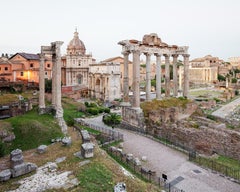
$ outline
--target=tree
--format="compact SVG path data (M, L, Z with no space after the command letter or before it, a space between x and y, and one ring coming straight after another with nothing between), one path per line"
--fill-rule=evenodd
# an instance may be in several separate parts
M52 92L52 79L48 80L49 79L45 79L45 92L50 93Z
M121 116L116 113L110 113L108 114L103 116L103 122L108 125L112 127L114 129L115 126L121 123Z
M218 74L218 80L221 81L225 81L227 79L222 75Z

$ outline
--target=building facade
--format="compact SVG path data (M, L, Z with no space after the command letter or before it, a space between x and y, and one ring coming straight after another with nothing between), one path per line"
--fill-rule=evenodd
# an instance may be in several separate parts
M16 53L8 59L0 59L0 78L10 82L14 82L21 81L27 84L27 85L34 84L38 84L39 82L39 73L40 59L38 54L24 53ZM50 59L46 59L44 63L45 67L45 78L50 79L52 78L52 63Z

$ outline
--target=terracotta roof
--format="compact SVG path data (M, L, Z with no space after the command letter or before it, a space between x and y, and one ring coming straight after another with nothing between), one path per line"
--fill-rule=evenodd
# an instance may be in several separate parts
M18 54L25 58L25 59L30 60L39 60L40 59L38 54L24 53L25 52L21 53L17 53L13 55L13 56L8 59L10 59L14 57Z
M116 57L109 58L105 60L101 61L104 62L112 62L117 59L122 59L124 62L124 58L120 56L116 56ZM130 61L129 59L129 63L133 63Z

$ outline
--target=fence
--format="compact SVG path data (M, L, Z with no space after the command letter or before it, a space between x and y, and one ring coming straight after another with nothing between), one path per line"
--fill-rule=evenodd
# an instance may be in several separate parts
M83 126L86 126L92 129L99 131L104 134L109 135L107 136L111 139L109 140L119 141L123 140L123 134L117 131L113 130L109 128L102 127L92 124L86 122L82 120L77 119L76 121L75 119L75 122Z
M145 168L140 165L137 165L133 158L131 158L127 157L127 155L118 150L113 150L113 148L109 147L107 147L106 150L112 157L123 164L133 172L137 175L147 180L147 181L155 183L157 185L162 188L167 192L184 192L184 190L181 190L167 182L167 180L156 175L156 172Z
M225 176L233 178L236 182L240 183L240 168L238 169L234 169L231 167L224 165L221 164L213 160L211 160L201 157L198 153L197 155L196 151L186 146L181 143L176 142L173 138L168 137L170 136L163 137L165 136L158 136L158 137L145 133L144 133L141 131L136 130L132 130L132 128L128 129L138 133L139 134L149 138L153 140L161 143L169 147L173 148L177 150L185 153L189 155L189 160L195 162L200 165L207 168L211 169L211 171L220 173L221 174Z
M189 160L195 162L200 165L208 168L212 170L210 171L216 172L225 176L230 177L236 180L236 182L240 183L240 168L238 169L227 166L217 162L213 160L212 160L202 157L195 152L196 151L192 151L190 152L189 153Z

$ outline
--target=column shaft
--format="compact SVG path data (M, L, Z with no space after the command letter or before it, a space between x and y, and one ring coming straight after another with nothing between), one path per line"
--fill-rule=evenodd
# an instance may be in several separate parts
M178 95L178 83L177 68L177 60L178 56L179 55L175 54L173 56L173 85L174 83L173 88L173 93L174 97L177 97Z
M52 69L52 105L55 110L56 107L56 70L57 66L56 64L56 60L55 56L52 56L52 66L53 64Z
M159 100L161 99L161 56L160 54L156 54L156 99Z
M123 101L127 103L129 102L129 69L128 65L129 59L129 52L125 52L123 53L124 55L124 72L123 77L124 75L123 82Z
M165 95L166 97L170 97L170 64L169 55L165 54L164 57L165 55Z
M45 108L45 68L44 63L45 65L44 60L44 54L41 54L40 57L40 61L39 76L39 106L40 110L41 108Z
M52 44L53 52L54 52L53 56L55 60L56 70L56 84L55 91L56 97L55 95L56 101L56 118L63 117L63 111L61 103L61 59L60 46L64 43L59 41L58 41L53 43Z
M189 54L185 54L183 55L184 59L184 84L183 95L184 97L188 97L189 89L189 59L190 55Z
M140 91L139 87L140 79L140 51L136 50L134 51L133 52L133 101L132 106L135 108L140 108Z
M151 99L151 63L150 65L151 54L147 53L145 54L146 56L146 101L150 101Z

